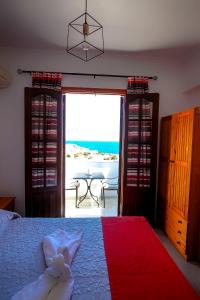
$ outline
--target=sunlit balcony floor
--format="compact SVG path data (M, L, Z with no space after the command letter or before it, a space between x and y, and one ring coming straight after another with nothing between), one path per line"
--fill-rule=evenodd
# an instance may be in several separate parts
M103 207L103 203L99 196L99 201L100 205L99 208L97 204L91 197L87 196L80 204L78 209L75 206L75 191L66 191L65 200L65 216L68 217L90 217L111 216L117 216L118 206L118 199L117 192L115 191L105 191L105 208ZM82 195L80 192L79 197Z

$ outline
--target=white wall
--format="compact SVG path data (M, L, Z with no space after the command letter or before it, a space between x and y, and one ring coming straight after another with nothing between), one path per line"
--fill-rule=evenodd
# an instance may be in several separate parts
M200 47L194 47L194 48L187 52L187 55L184 60L182 66L182 72L184 75L183 80L184 84L184 88L183 99L189 99L195 104L193 105L199 106L200 104Z
M24 208L24 183L25 179L24 168L24 87L31 86L31 79L29 75L19 75L15 73L18 68L29 70L55 71L76 72L124 74L145 75L157 75L159 80L150 82L151 92L160 92L160 116L166 115L176 111L180 111L194 105L190 99L181 97L184 87L182 76L181 60L177 60L177 57L168 56L159 52L155 53L140 53L130 54L108 53L90 62L85 63L74 58L60 51L13 49L0 48L0 66L4 66L11 72L12 78L12 82L8 88L0 90L0 195L16 195L16 209L23 214ZM126 79L121 79L101 78L75 77L65 76L63 86L122 88L126 88Z
M182 68L184 75L184 79L183 77L185 87L185 91L189 90L194 88L200 84L200 45L199 47L195 47L190 49L190 51L188 51L182 64Z

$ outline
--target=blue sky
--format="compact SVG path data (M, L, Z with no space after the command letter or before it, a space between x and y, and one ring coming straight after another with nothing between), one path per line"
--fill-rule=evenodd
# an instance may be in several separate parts
M77 95L79 94L66 94L66 140L94 141L119 141L120 110L120 96L85 94Z

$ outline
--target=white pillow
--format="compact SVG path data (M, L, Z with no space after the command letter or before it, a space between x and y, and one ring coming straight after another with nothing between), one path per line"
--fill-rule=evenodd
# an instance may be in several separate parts
M18 213L5 210L1 209L0 210L0 219L2 218L6 218L10 220L17 219L15 218L19 218L21 217Z
M16 218L20 217L20 215L14 212L4 210L0 209L0 235L3 234L6 229L9 225L11 220L15 219Z

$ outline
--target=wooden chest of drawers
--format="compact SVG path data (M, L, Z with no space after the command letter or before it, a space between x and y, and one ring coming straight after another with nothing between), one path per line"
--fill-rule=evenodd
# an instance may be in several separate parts
M188 222L182 218L182 217L173 210L169 208L168 208L166 213L165 222L165 230L169 238L173 243L175 246L181 253L186 259L187 257L186 253L187 237L187 232Z
M6 209L4 210L14 211L15 203L15 197L11 196L2 196L4 197L0 197L0 209Z

